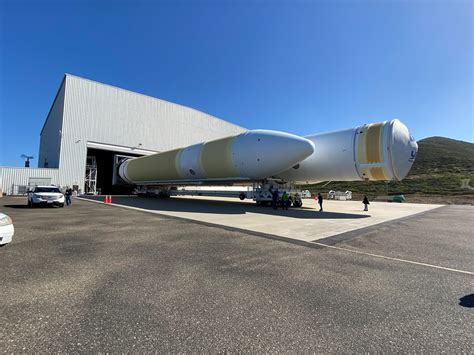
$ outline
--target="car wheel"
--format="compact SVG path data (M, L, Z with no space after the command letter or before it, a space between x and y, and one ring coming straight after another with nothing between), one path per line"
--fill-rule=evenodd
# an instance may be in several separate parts
M64 207L64 204L62 204L58 205L62 208Z

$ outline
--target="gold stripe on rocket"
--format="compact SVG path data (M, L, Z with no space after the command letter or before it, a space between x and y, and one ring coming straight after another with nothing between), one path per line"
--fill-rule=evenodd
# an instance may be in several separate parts
M176 159L179 153L182 149L173 150L148 156L137 158L129 161L127 167L127 175L130 180L139 182L141 181L164 180L172 180L181 179L177 169Z
M358 140L358 159L359 163L367 163L366 147L367 127L363 126L365 127L361 128L359 132L363 133L359 133Z
M370 173L372 177L372 180L389 180L385 172L385 169L382 167L373 167L371 168L370 169Z
M204 143L201 150L200 157L201 166L204 171L205 177L209 178L232 177L237 176L238 174L234 167L232 159L232 144L235 138L234 136Z
M382 135L382 131L383 123L370 124L368 131L366 139L366 143L367 163L378 163L382 162L381 141Z
M367 167L361 171L363 178L366 179L373 181L377 181L378 180L383 181L390 180L387 175L384 167Z

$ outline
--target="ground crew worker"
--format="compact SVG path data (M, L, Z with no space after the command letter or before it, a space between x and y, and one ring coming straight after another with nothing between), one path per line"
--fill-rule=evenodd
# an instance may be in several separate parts
M288 207L289 197L286 191L285 190L281 198L283 206L284 211L285 210L288 210Z
M272 191L272 205L273 209L277 210L277 206L279 194L278 189Z
M68 206L72 204L72 189L69 187L68 186L65 192L65 196L66 204Z
M370 203L366 195L364 195L363 202L363 203L365 207L364 206L364 211L368 211L368 206Z
M319 209L320 212L323 211L323 198L321 194L322 193L318 193L317 200L320 207L320 211Z

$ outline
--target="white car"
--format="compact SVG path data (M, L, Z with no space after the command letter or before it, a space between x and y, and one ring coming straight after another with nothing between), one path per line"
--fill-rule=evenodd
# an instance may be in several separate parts
M308 190L302 190L301 193L300 192L302 198L311 198L312 196L311 197L311 192Z
M14 228L12 220L10 217L2 213L0 213L0 247L1 247L11 242L14 232Z
M63 194L58 187L52 186L36 186L33 190L28 193L28 206L33 207L39 205L52 205L56 206L63 207L65 202L65 198Z

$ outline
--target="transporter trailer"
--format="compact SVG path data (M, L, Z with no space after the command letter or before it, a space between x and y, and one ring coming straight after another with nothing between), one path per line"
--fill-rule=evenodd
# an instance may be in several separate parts
M284 191L289 197L289 206L297 207L301 207L303 204L302 196L307 196L309 192L300 190L296 188L291 184L284 184L273 182L267 182L260 184L255 183L251 186L191 186L169 187L160 187L144 185L136 185L136 191L137 195L147 197L158 197L163 198L175 196L198 196L219 197L238 198L242 201L248 199L254 200L258 206L270 206L272 203L272 192L277 188L280 204Z

